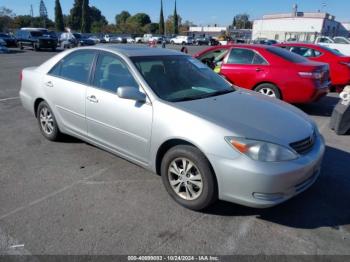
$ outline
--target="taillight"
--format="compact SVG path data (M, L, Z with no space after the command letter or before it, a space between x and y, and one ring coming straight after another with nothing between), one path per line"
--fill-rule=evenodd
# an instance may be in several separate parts
M23 79L23 71L21 71L20 74L19 78L21 82Z
M297 73L300 74L298 75L304 78L307 78L319 80L322 79L323 75L323 73L321 72L301 72Z

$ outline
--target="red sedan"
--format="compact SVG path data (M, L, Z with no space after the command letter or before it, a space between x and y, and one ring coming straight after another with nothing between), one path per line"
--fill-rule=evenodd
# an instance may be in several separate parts
M333 88L339 89L343 89L346 85L350 84L350 57L345 56L337 51L323 46L313 44L299 43L285 43L276 45L277 46L284 48L294 53L298 54L307 58L313 61L328 63L330 68L330 76Z
M233 84L244 88L251 89L269 96L278 98L291 103L307 103L317 100L328 93L330 84L329 75L329 69L328 65L323 63L313 62L305 58L278 47L258 45L229 45L209 48L195 55L194 57L205 63L225 77L229 81Z

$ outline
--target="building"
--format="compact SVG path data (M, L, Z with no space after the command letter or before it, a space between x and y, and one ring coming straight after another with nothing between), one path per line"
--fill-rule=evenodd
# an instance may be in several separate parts
M195 26L197 27L190 27L189 30L188 34L191 36L196 37L207 37L211 36L212 37L216 37L226 33L228 28L226 27L218 27L210 26L206 27L198 26L200 27Z
M348 36L348 32L341 23L335 20L335 16L322 12L299 12L295 4L291 13L276 14L270 15L266 15L261 19L253 21L253 31L252 36L253 40L260 38L264 38L273 39L279 41L285 41L289 40L311 42L315 40L317 36L323 35L332 37L337 36Z

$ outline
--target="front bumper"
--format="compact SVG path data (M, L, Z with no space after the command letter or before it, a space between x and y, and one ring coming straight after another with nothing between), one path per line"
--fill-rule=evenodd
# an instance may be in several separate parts
M252 160L247 157L242 155L235 159L222 158L218 156L210 155L209 159L215 171L218 183L219 191L219 199L251 207L260 208L265 208L274 206L283 202L308 189L317 179L320 173L322 159L325 151L325 146L323 136L318 136L311 151L295 160L282 162L261 162Z

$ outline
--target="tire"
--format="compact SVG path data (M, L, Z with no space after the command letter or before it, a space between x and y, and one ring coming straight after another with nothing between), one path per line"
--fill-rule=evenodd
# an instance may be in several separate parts
M22 43L18 43L18 46L20 50L23 50L24 48Z
M40 48L38 44L34 44L33 47L35 51L40 51Z
M176 43L173 41L169 42L173 45Z
M39 105L37 109L37 118L40 130L44 137L51 141L58 141L61 136L61 132L59 130L58 124L52 111L48 104L44 101L42 101Z
M186 45L186 42L182 42L182 45Z
M259 85L253 90L267 96L272 97L279 99L282 99L281 93L278 87L272 84L268 83L264 83Z
M174 200L181 205L189 209L199 211L207 208L217 200L217 188L216 181L208 160L206 158L197 148L187 145L181 145L171 148L164 156L161 165L161 174L163 183L167 191ZM187 173L180 169L184 168L183 161L185 161L187 168L191 163L192 167L187 172ZM193 180L196 184L192 184ZM175 190L179 190L178 194Z

